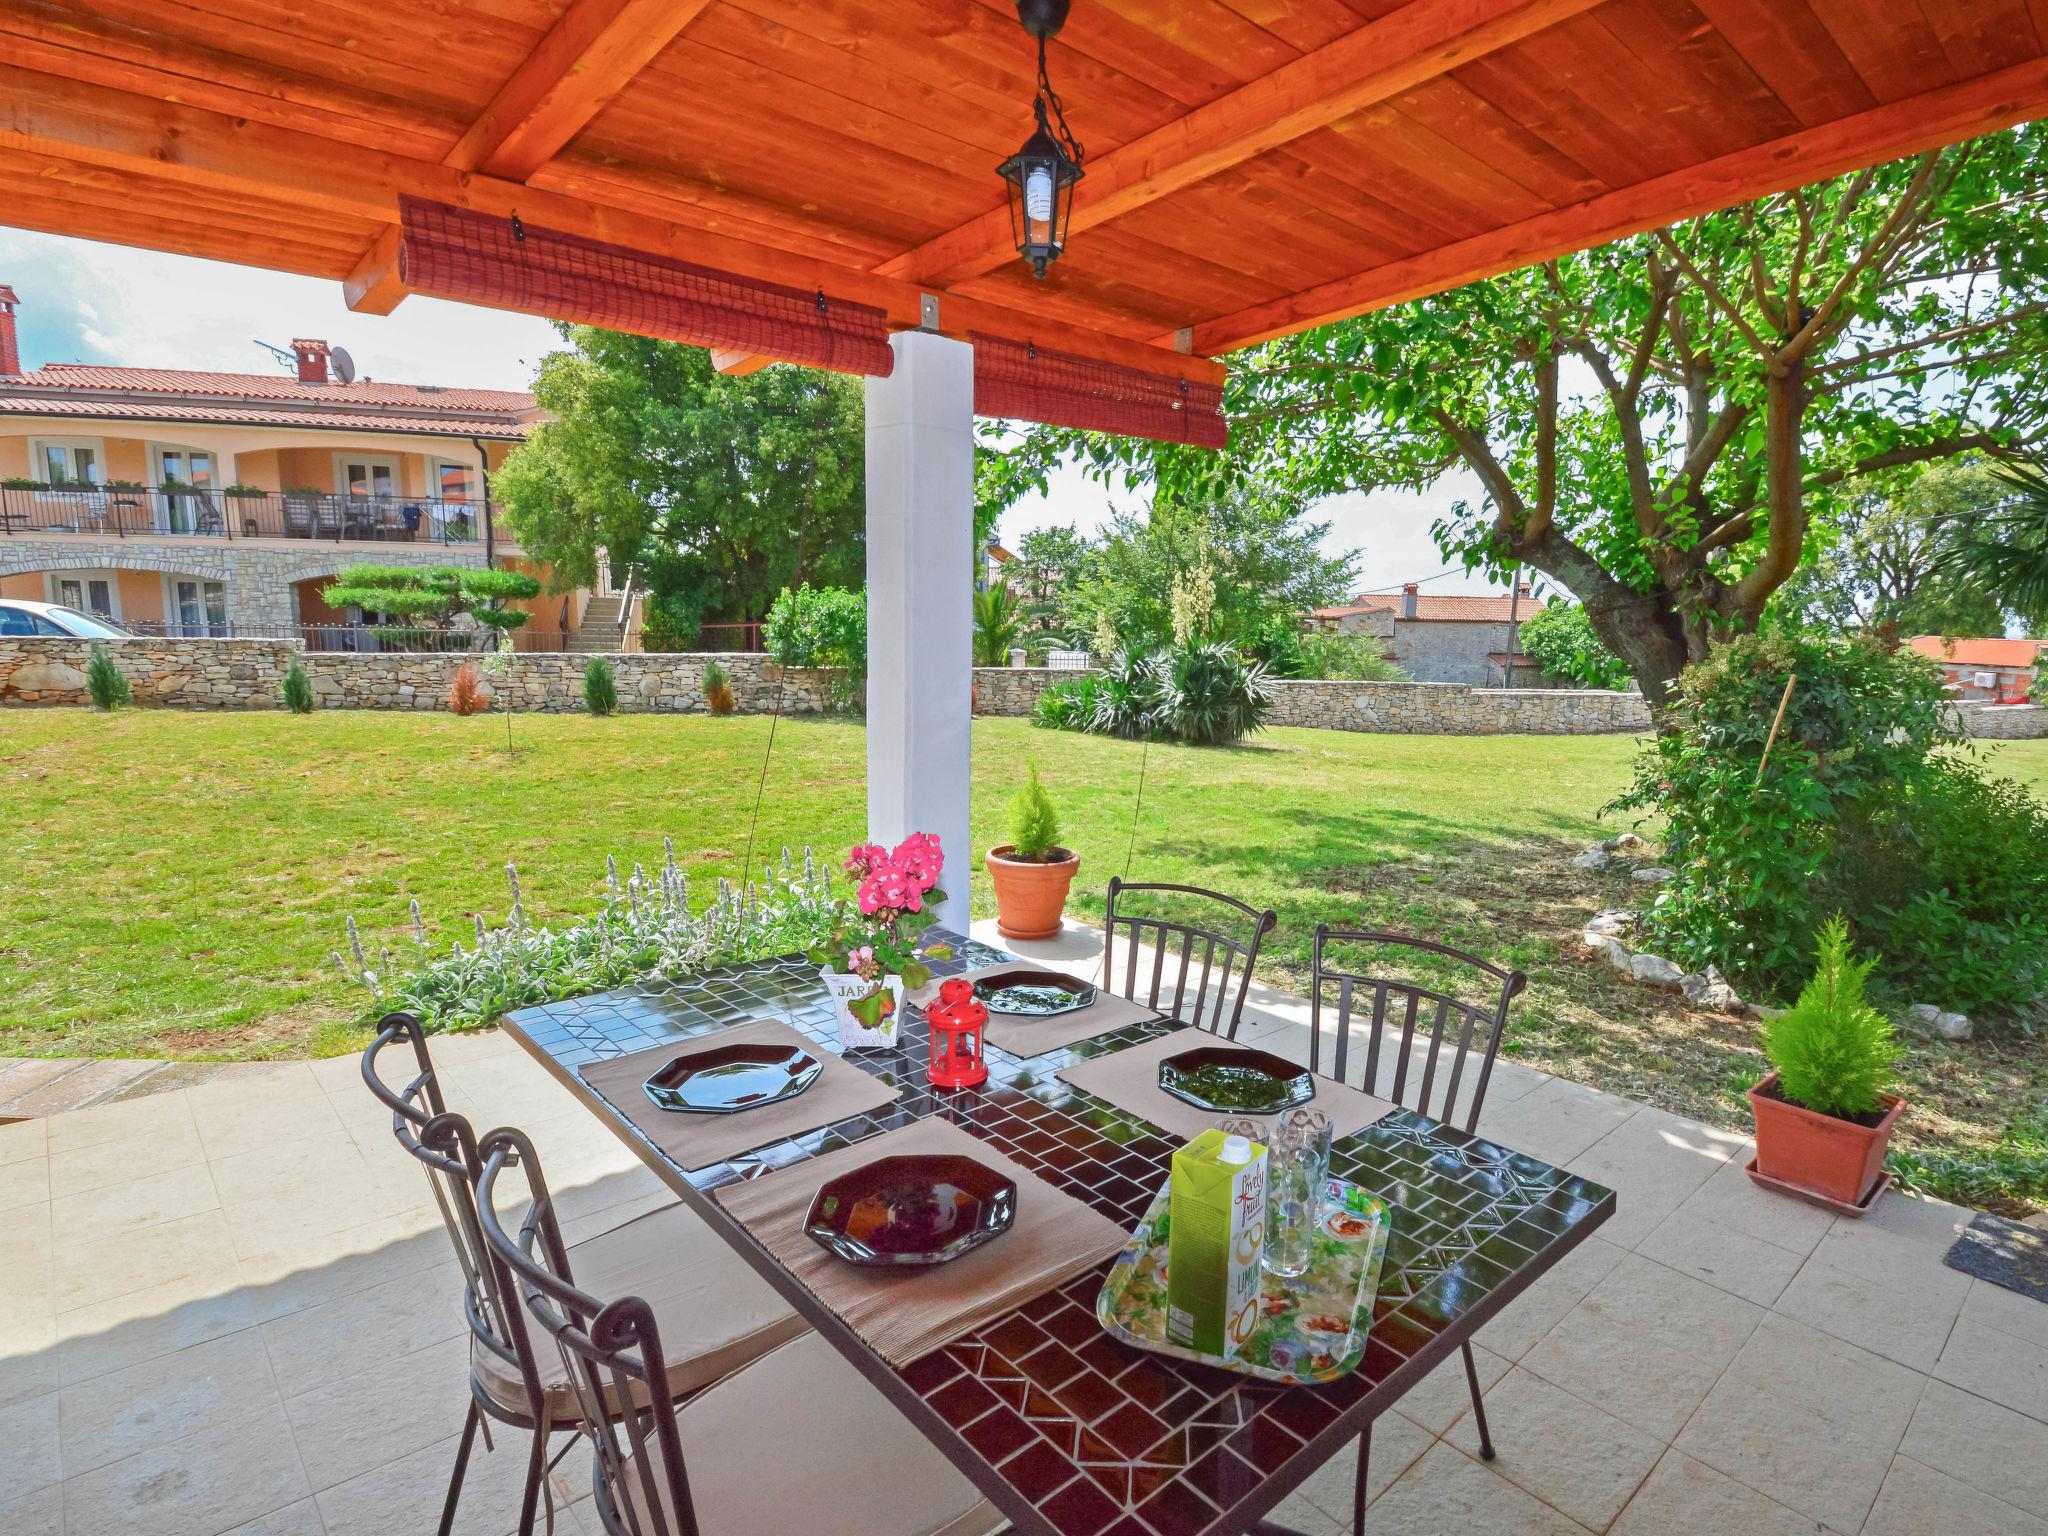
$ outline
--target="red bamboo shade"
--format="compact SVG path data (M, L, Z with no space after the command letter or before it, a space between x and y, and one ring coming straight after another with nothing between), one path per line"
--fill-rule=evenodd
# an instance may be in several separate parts
M1228 427L1221 413L1221 390L1218 386L1167 377L998 337L977 334L972 338L975 351L975 412L981 416L1017 419L1210 448L1224 447Z

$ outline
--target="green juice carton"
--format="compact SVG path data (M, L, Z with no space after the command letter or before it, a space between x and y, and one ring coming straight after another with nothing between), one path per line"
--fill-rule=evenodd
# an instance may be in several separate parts
M1211 1128L1174 1154L1170 1171L1167 1336L1171 1342L1226 1359L1233 1358L1257 1326L1260 1314L1261 1256L1265 1227L1266 1148L1248 1138Z

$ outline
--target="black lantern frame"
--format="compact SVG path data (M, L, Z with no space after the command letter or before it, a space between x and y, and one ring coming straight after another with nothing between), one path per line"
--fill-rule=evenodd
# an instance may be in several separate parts
M1083 149L1068 127L1061 100L1052 87L1047 73L1046 44L1065 21L1068 0L1018 0L1020 23L1037 39L1037 85L1034 99L1035 129L1018 152L997 168L1007 188L1013 238L1020 255L1030 262L1036 277L1043 279L1048 264L1064 252L1070 225L1074 187L1082 177Z

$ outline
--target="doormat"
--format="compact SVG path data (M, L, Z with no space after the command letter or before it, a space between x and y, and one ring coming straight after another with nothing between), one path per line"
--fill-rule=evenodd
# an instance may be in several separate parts
M2036 1300L2048 1301L2048 1229L2032 1227L1989 1214L1978 1213L1944 1257L1944 1262L1950 1267Z

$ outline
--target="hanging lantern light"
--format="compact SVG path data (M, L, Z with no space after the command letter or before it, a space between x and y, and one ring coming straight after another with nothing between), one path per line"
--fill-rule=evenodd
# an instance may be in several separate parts
M937 998L926 1008L930 1055L928 1077L935 1086L949 1088L970 1088L987 1080L982 1036L989 1016L988 1007L975 997L971 981L957 977L942 981Z
M1060 255L1066 242L1074 186L1082 176L1083 150L1068 128L1060 99L1050 85L1046 64L1046 42L1059 31L1067 16L1070 0L1018 0L1019 19L1026 31L1037 39L1038 67L1034 107L1036 127L1019 151L997 168L1006 183L1015 244L1041 280L1048 264Z

